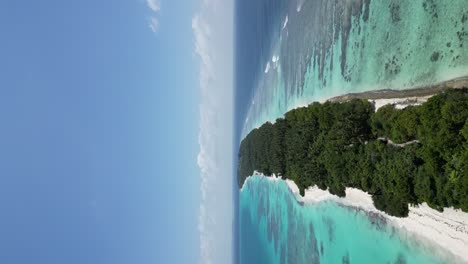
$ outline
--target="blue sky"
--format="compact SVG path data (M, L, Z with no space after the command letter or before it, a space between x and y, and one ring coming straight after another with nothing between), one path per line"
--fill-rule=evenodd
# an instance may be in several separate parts
M205 42L217 48L224 45L217 44L218 32L230 32L231 21L211 20L209 8L220 4L213 0L153 1L138 0L96 1L92 0L72 1L55 0L33 1L1 0L0 5L0 209L0 263L61 263L114 263L197 263L218 263L215 258L230 257L228 245L217 241L222 231L229 225L230 193L218 193L218 210L203 193L223 190L231 180L229 173L218 180L206 180L206 161L211 159L216 165L217 174L227 168L230 152L228 124L232 114L228 102L215 119L222 119L217 128L207 129L214 119L205 109L214 109L208 95L229 97L231 77L225 66L213 72L212 83L224 85L221 92L211 92L212 86L204 83L203 50L199 50L200 41L196 18L229 27L225 29L214 28ZM225 47L211 50L214 67L218 64L229 65L231 57ZM221 15L233 12L223 4ZM216 139L206 148L207 137ZM223 161L213 160L213 156L223 156ZM206 253L206 247L219 253ZM208 222L205 209L211 217ZM221 154L229 149L229 155ZM223 248L214 248L217 243Z

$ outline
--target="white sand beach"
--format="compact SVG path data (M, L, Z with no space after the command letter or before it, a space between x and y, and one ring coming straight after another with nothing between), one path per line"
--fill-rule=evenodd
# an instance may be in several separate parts
M369 101L374 103L376 112L379 108L380 108L386 105L390 104L394 105L396 109L402 109L408 106L413 105L420 105L425 102L431 97L434 95L426 95L428 96L415 97L399 98L381 99L369 100Z
M346 188L346 198L341 198L331 194L327 191L321 190L317 186L309 187L305 192L304 198L299 195L299 189L293 181L286 179L285 181L298 200L307 204L313 204L328 200L331 200L346 206L354 207L380 214L390 220L393 225L416 236L439 246L459 258L463 261L468 263L468 214L452 208L445 208L442 213L431 208L426 203L416 206L410 206L409 211L409 216L404 218L394 217L376 209L373 203L371 195L358 189L352 188Z

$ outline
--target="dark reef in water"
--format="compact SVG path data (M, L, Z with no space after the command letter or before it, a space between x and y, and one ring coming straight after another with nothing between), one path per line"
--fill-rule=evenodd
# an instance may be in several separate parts
M294 53L283 60L283 65L287 70L284 76L286 83L291 83L291 87L303 87L305 75L301 75L300 79L296 79L296 73L305 71L311 61L318 66L318 78L326 85L326 77L324 73L327 66L333 69L333 61L328 65L325 64L328 51L330 51L333 44L341 37L341 59L340 66L342 77L349 81L351 77L347 68L347 50L353 18L358 18L362 16L364 21L367 22L369 15L370 0L361 1L320 0L316 1L306 1L300 11L310 15L306 16L294 16L290 18L290 23L294 25L288 28L290 34L297 37L293 39L286 39L282 49L282 54L289 54L287 50L301 50L302 46L307 43L309 47L305 54ZM309 29L304 32L304 28Z
M349 253L348 251L346 255L342 257L342 264L349 264L351 263Z

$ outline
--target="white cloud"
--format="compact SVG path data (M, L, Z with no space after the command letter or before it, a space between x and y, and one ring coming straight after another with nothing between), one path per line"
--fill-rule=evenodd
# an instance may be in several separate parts
M160 10L160 2L157 0L146 0L146 2L149 8L155 12L161 11Z
M148 25L151 30L156 33L158 31L159 27L159 20L157 18L153 17L152 16L149 20Z
M223 1L222 5L216 0L204 0L200 11L192 18L192 26L194 37L195 52L200 59L199 80L201 102L200 103L199 153L197 162L201 172L201 202L199 210L200 262L204 264L232 263L232 242L231 236L233 215L232 199L233 169L232 165L233 99L233 27L232 23L233 9L233 0Z

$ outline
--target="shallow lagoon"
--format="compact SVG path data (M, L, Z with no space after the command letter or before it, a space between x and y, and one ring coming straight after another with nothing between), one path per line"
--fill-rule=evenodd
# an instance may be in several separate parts
M241 263L365 263L450 263L445 253L433 246L419 242L415 238L396 229L379 215L369 213L340 205L332 201L304 205L298 202L284 181L272 181L265 177L254 176L247 180L240 194L240 259Z

